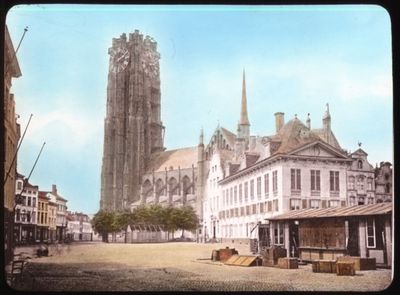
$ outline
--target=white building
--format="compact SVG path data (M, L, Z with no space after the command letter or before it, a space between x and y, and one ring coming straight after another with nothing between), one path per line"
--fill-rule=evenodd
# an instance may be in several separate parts
M18 229L16 233L16 243L33 243L36 239L36 231L38 211L38 195L39 187L31 184L27 181L23 175L17 173L16 190L16 198L21 198L17 202L15 208L15 224ZM23 186L25 181L25 187Z
M52 190L50 192L46 192L46 195L55 206L56 208L56 218L55 222L56 228L56 237L54 237L58 240L63 240L65 236L66 229L67 223L66 217L67 207L67 200L60 195L57 190L57 187L54 183L52 186Z
M75 213L66 212L67 226L67 234L72 240L77 241L93 241L93 229L88 215L83 213L73 212Z
M357 203L362 204L363 197L366 203L374 203L374 186L373 167L367 162L367 154L360 149L350 154L340 146L331 128L331 117L328 104L322 120L322 128L311 128L311 120L309 115L305 124L296 116L285 123L284 113L279 112L275 113L276 133L268 136L250 136L250 123L248 118L245 79L244 75L240 118L236 135L218 126L205 150L205 158L209 165L206 173L205 188L203 198L203 230L206 240L211 240L248 241L252 238L258 238L257 226L269 218L293 210L312 208L342 207L347 205L348 199L353 201L352 195L357 196ZM275 228L277 243L283 229ZM359 182L352 187L349 181L354 179Z

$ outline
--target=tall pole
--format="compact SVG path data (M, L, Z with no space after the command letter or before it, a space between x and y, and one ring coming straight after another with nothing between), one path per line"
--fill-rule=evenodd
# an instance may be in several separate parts
M28 27L25 27L24 30L24 32L17 47L17 49L16 49L10 62L7 66L6 69L4 77L5 77L8 72L10 64L12 64L12 63L16 57L16 55L24 38L25 35L28 30Z
M17 197L16 195L16 200L19 201L24 190L28 182L33 171L34 170L40 156L44 147L45 143L46 142L44 142L37 157L33 166L30 172L28 177L23 181L23 186L21 190L21 191ZM15 211L15 208L18 203L18 202L15 202L14 209Z
M3 186L5 185L10 173L12 168L21 145L30 122L33 115L34 114L31 114L22 136L17 148L14 155L9 169L4 180L3 185Z

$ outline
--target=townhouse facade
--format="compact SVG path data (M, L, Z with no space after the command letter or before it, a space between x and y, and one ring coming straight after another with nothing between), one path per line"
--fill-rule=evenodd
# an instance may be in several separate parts
M16 195L20 200L15 206L14 234L14 240L17 245L22 244L33 243L36 239L36 233L38 210L38 198L39 186L30 184L23 175L17 173L16 189L15 190Z

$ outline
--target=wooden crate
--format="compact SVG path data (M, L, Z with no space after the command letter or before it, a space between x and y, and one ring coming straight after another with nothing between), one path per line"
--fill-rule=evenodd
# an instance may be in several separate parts
M278 264L278 259L284 257L286 257L287 254L286 249L280 247L274 246L270 247L268 247L264 249L265 250L261 253L262 259L262 265L265 266L274 266Z
M224 248L226 249L219 249L219 259L221 262L225 262L227 260L233 255L238 254L238 250L237 252L234 248L232 249L231 249L228 247Z
M278 261L278 267L284 269L297 269L298 267L298 259L296 258L292 258L287 257L283 258L279 258Z
M313 261L312 262L312 270L313 272L324 273L335 273L336 271L336 261L332 260L315 260Z
M309 261L311 260L310 251L309 249L300 249L300 259L302 260Z
M338 261L345 261L354 262L354 267L355 271L366 270L376 270L376 259L374 258L363 258L355 256L341 256L343 257L338 257Z
M346 261L338 261L336 264L336 274L339 276L354 276L355 274L355 264L354 262Z
M320 250L311 250L310 252L310 256L311 260L318 260L322 259L321 255Z

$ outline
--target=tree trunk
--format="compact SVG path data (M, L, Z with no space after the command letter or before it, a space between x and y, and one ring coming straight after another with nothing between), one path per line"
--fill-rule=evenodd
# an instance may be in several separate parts
M182 238L184 238L184 229L182 229L181 239Z

